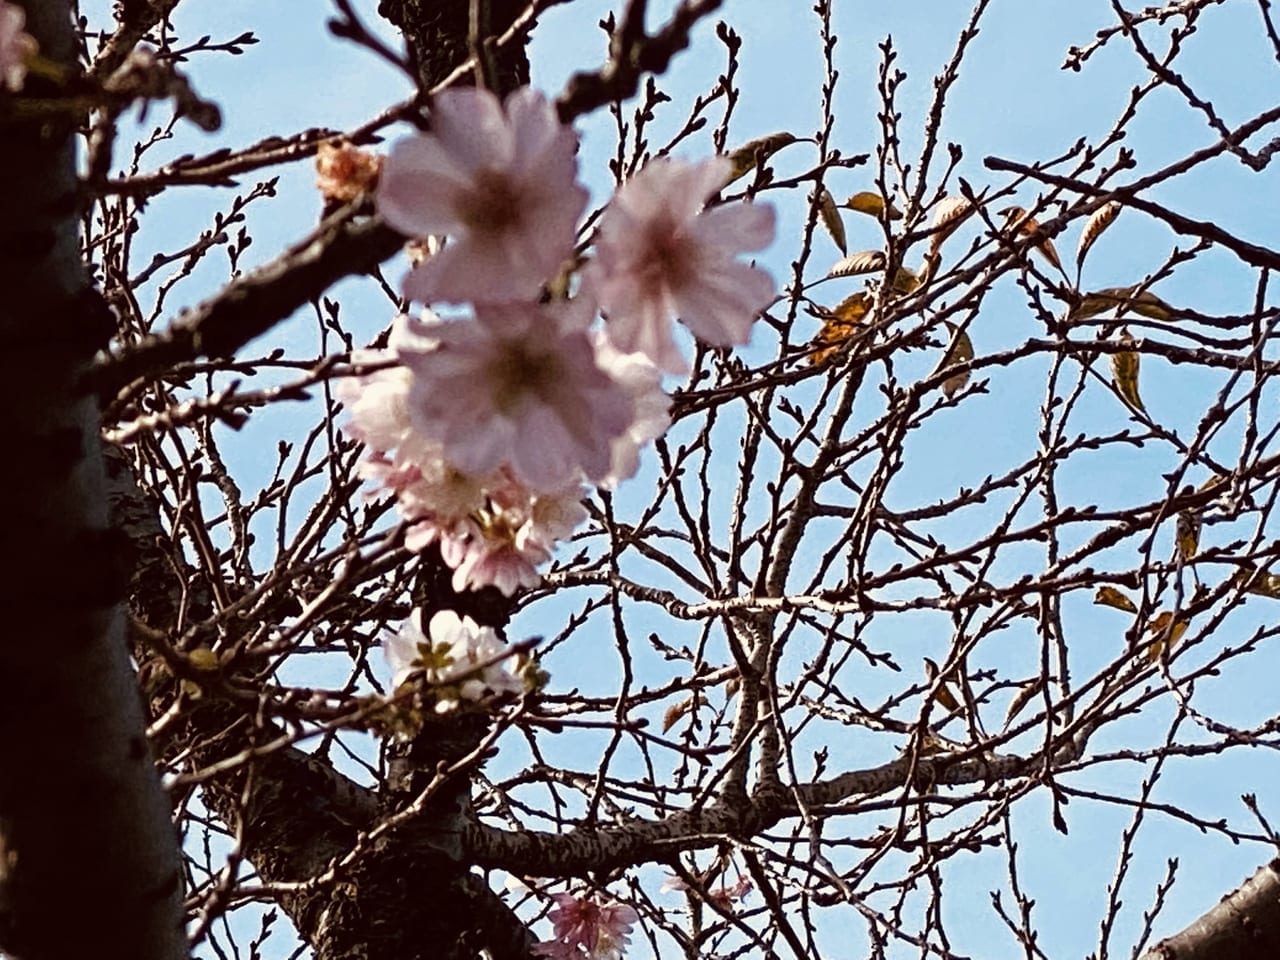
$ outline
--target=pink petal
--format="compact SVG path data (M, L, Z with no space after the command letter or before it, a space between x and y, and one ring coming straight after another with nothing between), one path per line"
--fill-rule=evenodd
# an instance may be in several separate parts
M772 205L743 202L722 205L707 210L690 225L688 234L699 243L732 255L740 252L761 250L773 241L775 232L775 212Z
M514 157L514 139L500 104L492 93L472 87L444 90L433 99L431 118L433 134L445 149L456 156L458 160L469 172L481 169L506 169Z
M698 338L711 345L723 346L748 343L753 320L774 298L774 285L770 276L762 270L746 264L731 262L706 272L696 283L692 283L674 293L680 319Z
M456 228L457 222L455 211L458 196L466 187L466 175L432 137L413 137L398 141L392 148L381 175L376 196L376 207L389 224L409 236L420 236L433 233L446 233Z

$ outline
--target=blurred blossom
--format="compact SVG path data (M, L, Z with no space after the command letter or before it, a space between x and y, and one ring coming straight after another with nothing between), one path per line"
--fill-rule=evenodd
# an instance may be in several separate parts
M747 343L754 318L774 299L774 281L764 270L736 260L740 253L762 249L773 240L775 220L773 206L743 202L704 209L705 202L726 183L731 165L725 157L714 157L695 164L663 157L651 161L620 188L604 212L595 241L596 258L586 268L584 279L606 313L610 338L621 351L644 353L666 372L682 372L687 366L672 337L671 320L677 316L702 341L717 346Z
M26 19L25 9L4 0L0 0L0 88L15 92L21 89L25 80L28 58L36 52L36 41L24 30Z
M390 225L410 236L447 235L451 241L439 253L416 265L403 286L407 296L416 301L502 301L532 297L572 252L578 222L589 194L577 181L577 134L559 122L553 106L540 94L525 87L515 92L502 104L491 92L463 87L437 93L432 102L431 131L395 143L384 166L376 199L378 210Z
M519 587L535 587L540 580L535 568L550 560L556 542L569 536L588 516L582 502L587 492L577 483L558 491L536 495L513 478L509 470L504 472L507 479L492 490L487 508L479 512L472 537L467 541L464 554L455 567L453 586L455 590L478 589L491 585L510 597Z

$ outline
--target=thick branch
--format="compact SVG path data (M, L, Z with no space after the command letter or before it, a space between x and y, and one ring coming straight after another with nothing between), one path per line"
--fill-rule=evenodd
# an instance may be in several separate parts
M1280 859L1275 859L1262 867L1251 877L1183 931L1160 942L1143 956L1142 960L1255 960L1259 958L1280 956Z

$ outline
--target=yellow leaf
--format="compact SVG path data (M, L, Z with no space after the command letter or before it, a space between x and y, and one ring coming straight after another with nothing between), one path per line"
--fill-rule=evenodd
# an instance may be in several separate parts
M1011 701L1005 716L1004 726L1008 727L1017 714L1038 694L1044 689L1044 677L1041 675L1021 685Z
M1166 649L1171 649L1183 636L1188 626L1187 622L1179 620L1173 623L1173 614L1169 611L1164 611L1157 615L1150 623L1147 628L1148 635L1152 638L1147 650L1148 662L1155 662Z
M1148 290L1139 291L1138 285L1129 287L1107 288L1085 294L1078 303L1068 313L1068 320L1082 320L1115 310L1117 316L1130 311L1149 318L1164 321L1172 320L1176 312L1173 307Z
M863 321L871 306L871 299L866 291L860 291L848 297L832 310L823 310L816 314L824 320L823 326L814 342L825 346L811 355L811 363L816 366L821 366L837 354L841 345L858 333Z
M941 706L950 711L956 711L960 710L960 704L945 681L938 685L934 698ZM925 670L928 682L932 685L938 676L939 668L935 661L929 658L924 658Z
M1019 206L1012 206L1001 212L1006 217L1006 229L1036 237L1040 231L1040 224L1023 208ZM1060 259L1051 241L1046 237L1039 237L1033 246L1050 264L1061 272L1062 268Z
M1099 237L1114 222L1123 206L1117 201L1110 201L1097 209L1087 220L1082 230L1077 249L1076 260L1078 268L1082 267L1083 261L1089 250Z
M784 131L751 140L728 154L731 164L731 170L725 186L735 182L781 149L797 140L793 134Z
M1136 351L1124 350L1111 354L1111 364L1114 385L1121 396L1131 407L1145 414L1146 412L1139 394L1139 384L1140 356ZM1119 339L1121 343L1127 345L1136 341L1126 330L1122 330Z
M842 254L847 254L847 240L844 224L839 210L831 194L825 187L820 187L818 195L818 209L821 220L838 248Z
M1108 585L1100 586L1094 597L1094 604L1110 606L1136 615L1138 610L1135 604L1125 595L1116 588Z
M952 366L970 361L974 358L974 350L967 332L948 322L947 326L952 332L952 339L946 351L935 369L934 374L941 372ZM965 386L970 378L970 372L966 368L943 381L942 388L944 395L949 399Z
M875 272L884 269L886 261L884 253L878 250L868 250L855 253L841 258L831 269L828 274L828 278L840 278Z
M846 298L831 311L836 318L844 322L854 323L863 321L871 306L871 298L865 290L853 294Z
M935 257L942 244L959 226L963 219L973 211L973 203L963 196L942 197L935 208L932 221L933 237L931 241L930 258Z
M886 203L883 197L879 194L867 191L863 191L850 196L841 206L848 209L882 219L886 208ZM902 219L902 213L890 203L887 206L889 220Z

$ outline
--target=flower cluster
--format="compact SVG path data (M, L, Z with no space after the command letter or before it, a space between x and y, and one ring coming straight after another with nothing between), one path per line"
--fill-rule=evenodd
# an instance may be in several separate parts
M748 203L703 208L729 177L723 157L696 164L668 159L653 160L619 189L602 216L592 259L576 272L575 242L589 195L577 181L577 137L542 96L525 87L501 103L487 90L445 90L432 103L431 131L396 143L380 170L374 202L387 223L418 240L418 255L403 288L414 302L469 304L467 315L443 321L426 309L421 320L400 319L387 350L356 357L381 369L341 384L339 394L353 415L347 430L370 448L361 472L396 497L397 509L410 524L405 543L413 550L437 542L459 590L494 585L507 594L538 582L537 568L587 515L580 505L584 482L612 488L636 471L641 448L663 432L669 423L661 375L685 369L671 330L677 317L704 342L719 346L746 343L754 317L773 299L773 282L764 271L737 260L740 253L763 248L773 238L773 209ZM544 289L572 290L573 296L542 296Z
M0 89L15 92L21 89L25 80L28 60L36 51L35 40L25 31L26 15L24 9L6 0L0 0Z
M555 939L537 944L534 949L537 955L562 960L619 960L629 943L629 933L639 916L634 909L619 903L602 904L590 897L579 898L570 894L559 894L554 897L557 905L548 913L553 925Z
M390 635L384 642L384 653L393 672L393 685L398 687L416 676L432 692L437 712L444 713L456 708L462 700L474 702L508 693L518 695L524 691L524 684L513 670L513 658L506 645L491 628L479 626L468 617L460 617L452 610L443 610L434 614L424 631L422 623L422 611L418 608L397 634Z

